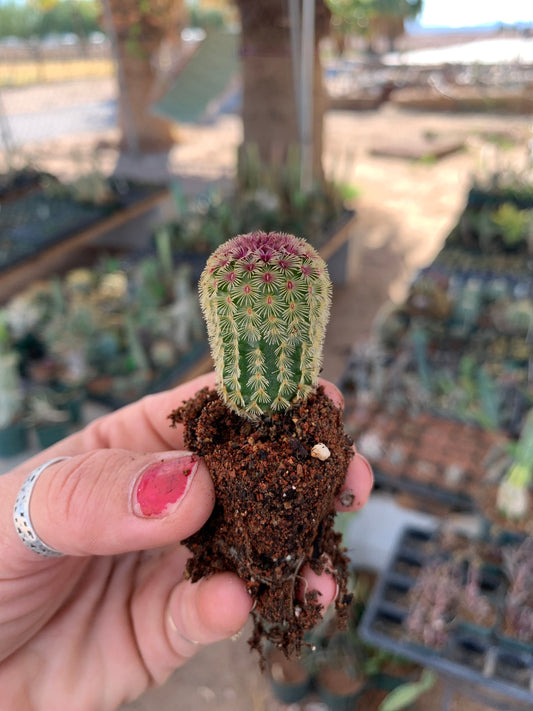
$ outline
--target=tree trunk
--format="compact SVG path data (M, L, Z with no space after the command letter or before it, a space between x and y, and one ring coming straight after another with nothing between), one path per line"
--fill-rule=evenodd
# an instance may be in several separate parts
M388 14L378 14L371 19L369 31L372 38L379 41L380 38L385 38L387 45L387 51L392 52L395 48L395 41L405 33L404 20L403 16Z
M121 149L130 149L128 138L130 130L134 134L138 149L141 153L163 151L170 149L174 143L172 123L152 114L149 106L155 98L154 89L157 80L156 71L150 58L157 54L159 47L148 48L145 44L141 45L141 51L148 56L136 56L124 43L120 43L118 49L123 74L124 90L120 92L118 109L119 117L119 126L121 133Z
M117 60L119 64L119 126L121 133L121 148L127 150L135 149L141 152L153 152L169 150L174 144L173 124L151 113L151 104L159 98L161 93L160 74L158 63L159 53L164 42L179 44L180 33L184 23L184 0L149 0L149 7L143 10L138 0L108 0L116 39Z
M241 14L242 36L241 50L243 83L243 99L242 114L244 133L244 147L251 145L257 146L260 158L265 165L275 167L284 163L290 150L300 142L298 116L292 64L290 26L287 0L236 0ZM318 46L319 39L325 34L329 25L329 13L322 0L317 0L316 6L313 105L313 174L315 179L323 179L322 157L323 139L323 121L326 104Z

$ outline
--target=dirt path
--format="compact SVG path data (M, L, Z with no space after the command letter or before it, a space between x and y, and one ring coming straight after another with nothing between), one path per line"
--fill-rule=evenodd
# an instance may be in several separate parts
M116 82L113 78L109 77L44 84L21 87L2 87L1 94L5 113L8 117L19 114L32 113L38 113L44 110L48 111L55 108L61 108L79 105L89 102L108 101L116 96Z

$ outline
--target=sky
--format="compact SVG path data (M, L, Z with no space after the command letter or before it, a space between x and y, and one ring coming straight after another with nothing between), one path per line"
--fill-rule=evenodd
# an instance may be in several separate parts
M424 9L418 20L420 25L424 27L467 27L479 25L503 23L512 24L519 22L524 23L533 23L533 0L424 0ZM0 0L0 5L5 4L11 0ZM199 0L187 0L191 4L195 4ZM14 0L22 3L29 0Z
M425 27L439 26L454 27L465 27L483 24L493 24L501 22L511 24L518 22L533 22L533 2L529 0L424 0L424 8L419 20L420 24Z

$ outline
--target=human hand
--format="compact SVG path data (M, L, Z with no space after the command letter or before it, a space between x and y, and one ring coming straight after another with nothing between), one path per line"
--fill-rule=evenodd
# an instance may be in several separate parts
M0 477L0 539L3 548L0 563L0 685L3 707L12 711L70 711L75 703L76 711L110 711L142 694L150 685L160 684L202 646L233 635L245 625L252 603L243 583L232 573L221 573L192 584L183 578L188 551L179 543L201 527L211 513L215 499L210 475L201 459L191 461L191 454L183 451L183 428L170 428L167 414L202 387L215 385L213 373L166 392L150 396L102 418ZM71 457L47 467L36 483L31 497L31 519L35 530L45 543L65 555L55 558L41 558L22 544L13 525L12 510L19 490L31 470L55 457ZM372 474L363 457L352 458L345 485L354 495L350 506L337 505L340 511L354 510L365 504L372 486ZM309 585L321 593L320 603L327 606L337 594L333 577L305 572ZM335 387L324 382L328 395L340 406L343 400Z

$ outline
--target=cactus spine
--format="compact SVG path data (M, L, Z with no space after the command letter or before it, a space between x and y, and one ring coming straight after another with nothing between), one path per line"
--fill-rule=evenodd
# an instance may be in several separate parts
M262 232L258 231L227 240L209 258L199 282L200 302L207 325L208 335L217 375L219 394L229 408L252 420L274 411L287 409L295 401L306 398L316 387L321 363L322 347L331 299L331 284L324 261L306 241L287 234Z

